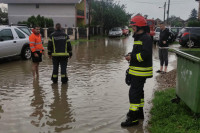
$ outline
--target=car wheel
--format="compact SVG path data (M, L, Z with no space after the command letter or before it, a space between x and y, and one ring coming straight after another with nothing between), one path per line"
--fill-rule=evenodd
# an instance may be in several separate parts
M188 43L187 41L186 46L190 48L194 47L195 44L194 41L190 40L188 40Z
M31 51L29 47L25 47L22 51L22 55L21 53L22 58L26 60L31 58Z

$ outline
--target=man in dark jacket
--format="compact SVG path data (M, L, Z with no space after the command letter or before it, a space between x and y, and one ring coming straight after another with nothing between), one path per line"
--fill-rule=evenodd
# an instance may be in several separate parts
M151 37L147 34L148 29L147 22L145 18L141 16L136 16L131 19L131 21L130 25L131 25L134 32L134 42L133 49L130 55L125 57L127 61L130 61L129 72L131 76L131 86L129 92L129 96L130 106L126 121L122 122L121 125L123 127L127 127L139 124L138 118L139 119L143 119L144 117L143 111L144 103L144 90L143 90L146 79L146 78L150 78L153 76L152 59L152 41Z
M58 79L58 75L59 63L61 66L61 79L62 83L67 83L68 79L66 70L68 61L69 60L67 59L72 57L72 49L70 41L68 35L67 35L61 30L61 26L58 22L58 24L56 24L56 28L55 32L53 32L50 36L50 38L48 44L48 52L49 58L52 58L53 64L53 72L51 80L52 78L53 83L57 83Z
M164 23L161 23L160 26L160 33L159 48L159 52L160 66L160 70L157 71L157 73L163 73L163 74L167 72L168 60L168 48L169 44L168 43L168 39L170 35L169 29L166 28ZM163 72L163 66L165 63L165 68Z

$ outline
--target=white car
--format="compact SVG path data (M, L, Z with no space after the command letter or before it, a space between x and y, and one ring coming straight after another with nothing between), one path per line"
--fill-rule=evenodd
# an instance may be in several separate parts
M122 31L121 27L114 27L116 28L112 28L109 32L109 37L117 37L115 36L121 37L123 35L123 31Z
M154 44L155 44L159 41L160 31L160 27L157 27L155 30L155 35L153 37Z
M30 59L31 57L31 51L29 45L29 36L31 33L31 31L25 26L0 26L0 58L5 58L13 56L19 55L24 59Z

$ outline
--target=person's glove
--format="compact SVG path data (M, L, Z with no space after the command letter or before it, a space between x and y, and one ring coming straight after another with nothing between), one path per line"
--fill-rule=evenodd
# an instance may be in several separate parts
M125 82L129 87L131 84L131 75L129 73L129 69L127 69L125 75L126 76L125 78Z

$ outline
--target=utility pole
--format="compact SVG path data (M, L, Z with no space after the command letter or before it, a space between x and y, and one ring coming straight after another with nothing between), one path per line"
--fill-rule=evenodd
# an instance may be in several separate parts
M168 5L167 18L167 25L169 21L169 19L168 21L169 17L169 12L170 4L170 0L168 0Z
M199 1L199 6L198 17L199 22L200 20L200 0Z
M89 4L89 15L88 22L89 20L88 27L88 31L89 29L88 34L88 40L90 40L90 21L91 17L90 19L91 11L91 0L88 0Z
M164 4L164 20L163 20L165 24L165 17L166 5L166 1Z

